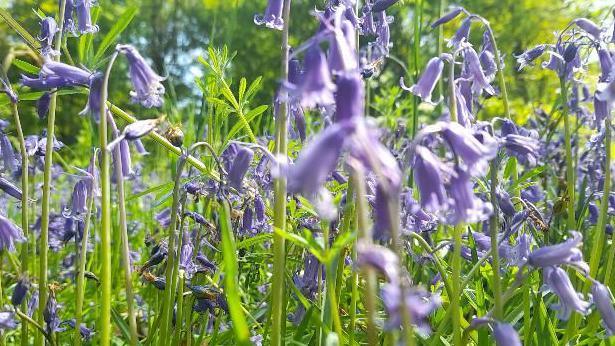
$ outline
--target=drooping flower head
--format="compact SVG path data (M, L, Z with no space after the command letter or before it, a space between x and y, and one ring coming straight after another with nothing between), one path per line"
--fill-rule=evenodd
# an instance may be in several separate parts
M518 70L520 71L526 66L530 64L544 53L547 47L548 46L544 44L540 44L530 49L515 57L519 65Z
M147 108L157 107L161 107L164 101L163 97L165 89L161 82L165 79L157 74L153 70L133 45L117 45L116 50L126 56L128 60L130 77L134 89L130 92L133 102L137 102Z
M416 84L407 89L409 91L415 95L418 96L425 102L433 104L434 103L431 99L433 91L439 80L441 76L444 66L444 62L439 57L435 57L430 59L423 73Z
M546 267L544 270L544 274L545 282L551 291L557 295L559 299L559 304L554 305L553 308L559 311L557 316L562 320L568 320L572 311L576 311L582 314L586 314L590 306L590 303L582 299L582 297L574 288L565 270L559 267Z
M450 168L443 163L433 154L426 148L422 146L418 146L415 150L414 169L414 177L421 196L421 203L422 207L429 211L433 212L438 211L448 204L444 183L444 177L450 172Z
M469 35L472 22L472 17L468 17L464 19L461 25L455 33L453 37L449 41L447 45L456 49L460 47L463 42L467 42Z
M329 67L325 56L320 49L318 45L313 45L307 51L305 55L305 71L300 78L300 81L295 92L300 100L302 106L308 108L312 108L318 105L329 105L334 103L333 93L335 86L331 80L331 76L329 71Z
M242 191L242 183L245 176L249 168L253 158L254 152L250 149L239 145L237 154L236 154L230 169L228 173L229 185L238 191Z
M379 12L384 11L398 2L400 0L377 0L372 6L372 11L375 12Z
M433 295L419 288L406 289L405 305L411 318L413 324L421 335L428 336L431 331L428 320L429 316L442 304L439 295ZM382 286L381 294L384 305L389 316L385 326L386 329L392 329L400 326L402 321L402 306L401 301L402 293L399 284L391 283L387 283Z
M597 41L600 40L601 32L601 28L592 21L586 18L578 18L573 21L579 28L580 28L589 34L593 39Z
M492 211L491 204L486 203L476 196L473 191L474 185L471 180L471 176L464 170L460 169L458 165L455 169L455 173L451 178L450 185L448 190L453 202L452 205L454 212L450 221L455 224L460 223L472 223L484 220L490 215Z
M468 47L463 50L465 67L465 71L468 75L468 76L472 81L472 91L477 94L480 94L484 89L488 94L493 95L495 94L495 90L489 83L489 81L482 68L479 57L475 50L471 47Z
M98 32L99 29L97 25L93 25L91 15L91 9L94 4L94 0L75 0L74 5L75 11L77 15L78 23L78 29L81 34L94 33Z
M455 8L432 23L431 26L432 29L437 27L438 26L449 22L454 19L465 10L461 7L457 7Z
M2 158L4 166L4 169L6 172L13 173L17 171L17 159L15 155L14 149L7 135L2 131L0 131L0 150L2 154Z
M587 263L583 262L582 253L579 247L582 243L582 235L574 231L570 231L571 237L562 243L554 245L545 246L533 251L529 256L528 263L533 266L542 268L565 264L573 266L587 272L589 269Z
M59 30L59 29L55 20L53 17L46 17L40 22L41 27L40 34L37 39L41 42L41 55L47 58L59 55L59 52L53 49L53 43L55 35Z
M473 131L455 122L451 122L443 123L435 124L442 127L441 134L448 144L450 148L461 161L463 168L468 171L471 175L479 175L485 172L488 165L488 161L494 158L497 153L497 148L493 146L485 145L475 137ZM483 137L483 141L491 139L484 137L489 134L481 133Z
M22 230L6 217L0 215L0 249L7 250L11 252L15 252L15 242L21 242L25 240L25 238Z
M603 324L607 330L607 334L610 336L615 334L615 309L613 306L613 300L612 295L608 287L596 281L592 284L591 290L594 303L602 318Z
M47 60L43 65L38 77L34 78L22 76L22 84L33 89L42 90L50 90L54 88L70 87L80 85L85 86L89 85L91 73L83 69L59 62Z
M284 0L269 0L264 14L256 14L254 17L254 23L257 25L264 25L269 28L278 30L282 30L284 25L283 16L283 10Z
M521 346L522 344L520 340L519 336L515 329L509 324L505 323L495 323L493 326L493 336L496 342L496 346Z
M359 72L345 72L337 76L336 83L337 91L335 95L335 104L336 106L335 121L340 122L359 118L363 116L364 112L364 84Z

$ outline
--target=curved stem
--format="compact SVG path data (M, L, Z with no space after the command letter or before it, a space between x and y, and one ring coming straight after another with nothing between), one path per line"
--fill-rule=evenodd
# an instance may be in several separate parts
M55 346L55 343L53 337L45 331L45 330L41 325L25 314L20 311L20 310L15 308L15 313L23 320L31 324L37 329L40 331L40 332L44 337L49 342L50 346Z
M28 161L29 161L23 132L19 115L18 108L16 103L12 103L11 107L16 129L18 137L20 152L22 160L21 165L21 188L22 192L21 205L21 225L26 241L23 241L21 255L21 271L22 275L26 275L29 270L29 244L28 240L29 230L29 200L28 202L29 194L28 187L29 174ZM22 346L27 346L29 342L28 337L28 327L26 323L22 323L21 333L20 337ZM22 308L26 307L25 299Z
M50 217L51 178L53 155L53 145L55 134L55 121L57 102L57 94L54 89L51 94L51 97L47 119L47 134L46 153L44 163L42 205L41 222L41 226L39 246L39 275L38 279L39 291L39 301L37 313L37 321L40 325L44 324L43 312L46 305L48 287L47 286L48 254L48 237ZM59 30L56 36L55 45L55 49L59 51L62 42L64 19L65 14L66 0L60 0L59 25ZM43 346L43 341L40 335L35 336L35 344L38 346ZM54 60L59 61L59 56L55 56Z
M271 313L272 319L271 342L271 346L278 346L284 344L285 322L285 276L285 241L283 237L277 233L274 233L273 244L273 251L274 255L271 300ZM280 175L274 182L274 227L284 231L286 230L286 214L287 182L284 175ZM279 112L276 116L276 155L280 156L287 157L287 117L288 105L287 101L283 101L279 108ZM288 79L289 67L288 68L289 52L289 32L290 10L291 0L284 0L283 14L282 51L282 79L284 84ZM285 100L284 95L280 95L281 99Z
M110 157L109 153L106 149L108 144L107 107L106 103L108 95L108 87L110 72L119 53L114 52L107 66L105 74L102 81L99 127L99 146L101 149L101 166L100 170L101 188L101 228L100 232L101 242L101 250L102 270L101 279L102 291L100 317L100 345L109 345L111 340L111 282L112 278L111 271L111 209L110 186Z

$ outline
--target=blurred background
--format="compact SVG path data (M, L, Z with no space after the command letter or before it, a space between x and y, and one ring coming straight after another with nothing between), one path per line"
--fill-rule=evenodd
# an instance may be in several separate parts
M167 99L162 110L147 110L130 104L128 93L130 89L126 63L122 61L115 66L111 82L110 99L141 118L165 115L171 123L182 123L198 136L207 113L208 97L206 90L198 86L211 73L197 58L207 55L208 47L220 48L226 45L230 53L237 52L224 71L234 90L240 77L245 77L249 83L262 75L262 86L254 96L253 105L271 105L280 71L280 33L253 25L253 16L265 9L267 0L99 0L100 7L95 7L93 12L101 33L83 38L69 38L70 52L75 63L90 69L101 69L104 59L95 63L91 56L82 56L83 46L88 45L97 46L117 21L128 11L134 12L134 18L114 43L129 43L135 45L161 75L166 76ZM550 104L556 96L543 92L557 90L555 75L540 68L527 68L521 72L517 71L514 56L538 43L553 42L555 28L563 28L574 17L588 17L599 23L611 16L608 1L514 0L467 0L445 6L460 5L487 18L495 31L499 48L504 54L508 87L515 117L522 123L536 109ZM412 1L406 0L393 7L388 13L396 18L391 27L393 48L380 73L371 79L371 114L390 125L409 120L413 105L410 97L399 88L399 76L412 80L413 71L421 71L428 59L434 55L437 47L437 32L428 26L438 15L437 1ZM68 146L63 155L73 156L71 145L90 139L92 128L87 117L78 116L86 102L87 94L75 96L61 96L56 136ZM0 6L8 9L9 13L34 36L39 32L39 20L36 13L56 16L57 1L20 0L16 1L0 1ZM294 0L292 4L291 45L296 46L312 35L317 27L316 21L308 13L322 7L323 0ZM11 54L21 60L37 65L20 38L0 19L0 60ZM34 100L20 105L26 134L39 133L46 123L36 116ZM421 14L420 43L418 60L413 56L414 32L413 17L417 13ZM270 133L272 115L270 107L254 125L259 134ZM501 103L486 101L482 117L499 115ZM440 116L432 108L420 105L421 124ZM6 66L10 81L16 84L22 71L14 66ZM451 37L460 23L456 21L444 26L444 38ZM0 101L0 118L8 118L6 99ZM470 41L479 42L481 33L477 29Z

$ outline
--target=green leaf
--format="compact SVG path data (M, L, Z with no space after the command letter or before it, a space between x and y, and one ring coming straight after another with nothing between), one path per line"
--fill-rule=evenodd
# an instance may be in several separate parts
M18 59L14 59L11 63L19 69L27 73L35 75L39 74L40 68L22 60Z
M534 168L531 170L524 173L517 181L513 186L513 190L518 188L520 184L521 184L529 180L545 171L546 167L546 166L542 165L544 166L539 166Z
M96 62L102 58L106 51L117 39L122 32L126 29L133 19L137 13L139 7L133 6L127 8L117 20L113 26L105 36L99 46L95 54L94 58L94 62Z
M240 79L240 83L238 93L239 103L242 104L243 104L245 91L246 91L247 83L245 76Z
M264 233L262 234L248 238L237 243L237 249L247 248L270 239L272 238L272 234L270 233Z
M259 76L251 83L245 95L245 99L248 100L257 92L260 87L262 79L262 78L263 77Z
M111 310L111 314L113 321L117 326L121 332L123 336L123 340L130 340L130 334L129 327L126 322L117 311L116 309L112 308Z
M244 313L243 313L239 291L237 253L231 224L229 204L224 200L222 203L222 214L220 218L220 225L222 236L223 259L225 271L225 277L224 275L225 285L224 290L229 307L229 310L233 324L233 328L236 338L236 344L241 345L251 345L250 339L250 334Z
M268 109L268 105L262 105L260 106L255 108L251 110L244 116L246 121L249 123L251 122L258 116L264 112ZM227 135L227 141L233 138L244 126L243 122L237 122L231 129Z
M0 8L0 16L24 41L31 48L37 53L40 47L40 43L25 29L16 21L6 9Z
M515 157L510 157L508 160L504 170L504 177L508 179L512 178L513 176L517 171L517 161Z

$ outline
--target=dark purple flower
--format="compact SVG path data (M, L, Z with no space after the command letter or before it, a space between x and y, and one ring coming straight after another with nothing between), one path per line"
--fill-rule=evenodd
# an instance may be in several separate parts
M390 31L389 22L387 17L384 11L377 13L378 20L376 27L376 33L377 37L373 45L372 60L388 57L390 49L392 45L390 35Z
M254 16L254 23L257 25L264 25L269 28L278 30L282 30L284 25L283 16L283 10L284 0L269 0L264 15L258 14Z
M418 146L415 150L414 171L414 177L421 196L421 203L422 207L429 211L433 212L441 210L448 202L444 185L443 174L450 173L450 169L425 147Z
M195 258L195 259L199 264L205 268L210 270L213 274L217 269L217 266L212 262L205 256L203 254L199 253Z
M99 29L97 25L92 24L91 12L91 8L95 2L92 0L75 0L74 5L75 11L77 15L78 23L78 28L81 34L94 33L98 32Z
M461 7L456 7L458 8L455 8L451 11L435 21L431 24L431 29L435 28L440 25L447 23L454 19L465 10Z
M364 83L359 73L355 72L349 72L338 75L336 81L337 91L335 95L335 100L336 110L335 121L338 122L355 119L362 117L364 113Z
M22 230L7 218L1 215L0 216L0 250L7 250L11 252L15 252L15 242L21 242L25 240L25 238Z
M59 29L55 20L53 17L45 17L40 23L41 27L40 34L37 39L41 42L41 55L47 58L59 55L59 52L53 49L53 43L55 35L59 30Z
M153 70L137 50L136 48L130 45L117 45L116 50L121 53L126 55L129 62L129 68L130 78L134 89L131 93L132 101L137 102L147 108L157 107L161 107L164 101L162 96L164 95L165 89L161 82L165 79L157 74Z
M454 37L449 40L448 45L450 47L459 48L462 42L467 42L472 22L472 17L467 17L462 23L461 25L455 33Z
M63 215L66 217L70 217L78 220L81 219L88 209L87 202L89 191L89 182L85 179L80 179L75 185L72 194L71 203L71 207L64 210Z
M471 176L464 170L460 169L457 165L455 169L455 173L451 178L450 185L448 190L453 202L454 213L452 216L451 222L455 224L460 223L472 223L484 220L492 213L491 204L484 202L473 193L473 184L471 180Z
M548 46L544 44L540 44L526 51L519 55L515 56L519 65L518 70L521 71L524 67L529 65L535 60L542 55L547 47Z
M299 104L295 103L289 104L290 109L290 113L292 117L294 122L295 128L301 141L305 141L306 137L306 127L305 115L303 109Z
M431 99L432 93L440 78L444 67L444 62L439 57L435 57L430 59L423 73L416 84L407 89L409 91L415 95L420 97L425 102L432 104L434 103Z
M171 220L171 212L170 208L166 208L161 211L154 216L155 220L159 223L160 227L165 228L165 229L169 227Z
M378 245L359 242L357 246L357 258L355 264L358 268L365 268L367 267L374 268L385 276L389 282L398 283L399 281L399 272L400 270L398 257L392 251L385 247Z
M596 281L595 281L591 288L592 296L594 303L602 318L603 324L609 336L615 334L615 309L613 305L612 295L608 287Z
M85 341L89 341L92 337L94 333L93 329L87 328L86 324L81 324L79 328L80 334L83 340ZM69 319L71 320L67 320L60 323L60 327L67 326L74 330L76 323L75 319Z
M375 12L380 12L385 10L397 3L400 0L376 0L374 4L372 6L372 11Z
M51 94L48 92L44 92L42 96L38 99L36 103L37 113L39 117L39 119L43 119L47 116L49 109L51 98Z
M11 304L14 306L20 306L26 296L30 286L29 282L27 278L20 278L17 282L13 291L13 294L11 298Z
M590 306L589 302L583 300L581 295L577 292L575 290L565 270L558 267L546 267L544 270L544 276L546 285L548 285L549 289L559 297L559 304L554 305L553 308L559 311L557 316L562 320L568 320L572 311L576 311L582 314L586 314Z
M352 71L358 68L356 51L353 49L354 43L349 43L343 29L342 19L336 18L336 25L331 38L330 39L329 53L328 57L329 67L333 73L339 73L345 71Z
M376 30L375 27L374 22L373 13L369 4L365 4L362 9L361 26L361 34L364 35L374 35Z
M545 246L533 251L529 256L528 263L533 266L543 268L553 266L566 264L574 266L584 271L589 271L588 264L583 261L581 250L579 248L582 243L582 235L574 231L570 231L571 237L562 243L554 245Z
M600 45L598 49L598 54L601 73L599 81L602 82L607 82L613 79L613 77L611 73L613 69L613 65L615 64L614 58L608 48L602 45Z
M446 123L440 123L442 127L442 135L456 156L462 160L462 167L469 172L473 176L482 174L488 166L488 161L494 158L497 153L497 147L483 144L474 135L473 130L463 127L460 123L448 122ZM489 134L483 133L483 140L486 144L490 141Z
M600 27L598 27L595 23L590 20L586 18L578 18L573 21L579 28L580 28L589 34L594 40L598 40L600 39L601 31Z
M253 159L254 153L252 150L246 147L240 146L229 171L228 174L229 185L238 191L241 191L243 179L247 172Z
M75 29L74 14L75 8L74 4L74 0L66 0L65 3L64 27L64 32L75 34L76 28Z
M335 86L331 80L329 69L326 58L320 49L317 45L312 45L305 54L305 70L295 91L301 101L301 106L308 108L312 108L318 105L328 105L334 103L333 93Z
M497 322L493 326L493 337L495 340L497 346L521 346L522 344L519 337L518 333L516 331L510 324Z
M492 81L494 79L497 72L497 64L494 57L493 53L488 50L482 50L479 55L479 59L481 67L488 81Z
M505 215L509 217L513 217L516 213L516 211L514 205L511 200L510 196L506 191L502 190L498 190L496 194L497 195L498 205L500 209Z
M119 155L120 161L121 159L122 174L125 179L132 179L135 175L135 171L133 170L130 149L127 140L122 140L119 144L120 148Z
M54 290L50 290L49 294L43 314L44 320L46 324L46 329L47 333L52 333L58 331L60 323L61 322L58 315L58 306Z

